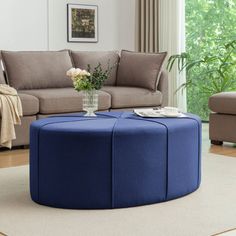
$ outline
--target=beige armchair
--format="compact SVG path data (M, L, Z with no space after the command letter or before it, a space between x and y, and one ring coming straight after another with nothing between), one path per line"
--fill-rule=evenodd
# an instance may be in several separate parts
M212 112L210 115L209 124L209 137L211 141L212 144L218 145L222 145L224 141L229 142L236 143L236 92L223 92L214 95L210 97L209 102L209 107Z

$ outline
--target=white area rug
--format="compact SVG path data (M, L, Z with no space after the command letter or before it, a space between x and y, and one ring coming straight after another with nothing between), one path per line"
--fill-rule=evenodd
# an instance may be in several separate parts
M185 197L179 199L164 203L140 207L112 210L70 210L56 209L39 205L31 201L29 194L28 171L28 166L11 168L0 169L0 231L10 236L91 236L103 236L107 235L112 236L173 236L207 236L236 227L236 158L226 157L208 154L203 156L203 170L202 183L200 189L193 193Z

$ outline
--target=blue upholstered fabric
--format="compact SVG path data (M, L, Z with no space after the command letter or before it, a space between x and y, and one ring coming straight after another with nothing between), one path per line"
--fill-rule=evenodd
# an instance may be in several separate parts
M161 202L180 197L196 190L200 186L201 146L201 121L197 116L188 114L186 118L141 118L130 112L99 112L97 117L84 117L80 114L47 118L32 123L30 131L30 187L32 199L38 203L56 207L67 208L94 209L116 208L134 206Z

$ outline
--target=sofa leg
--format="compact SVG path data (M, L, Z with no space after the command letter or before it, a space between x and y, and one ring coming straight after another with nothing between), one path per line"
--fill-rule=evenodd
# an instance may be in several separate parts
M211 140L211 144L216 145L223 145L223 141Z

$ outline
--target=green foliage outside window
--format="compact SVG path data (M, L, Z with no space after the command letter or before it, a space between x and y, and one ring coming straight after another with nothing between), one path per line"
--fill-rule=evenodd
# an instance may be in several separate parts
M208 106L208 99L210 95L222 91L236 91L236 8L236 0L186 0L186 50L187 54L177 55L182 57L178 60L180 68L186 61L189 66L187 69L187 101L188 111L200 115L203 120L208 120L209 113Z

